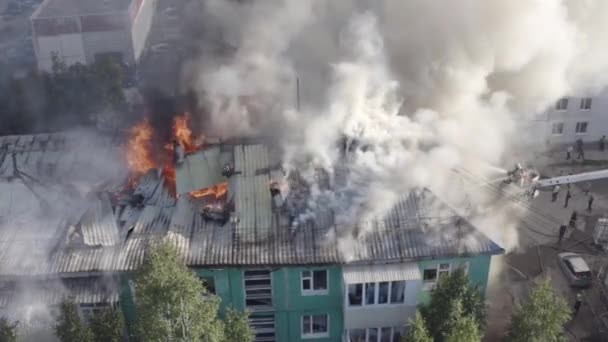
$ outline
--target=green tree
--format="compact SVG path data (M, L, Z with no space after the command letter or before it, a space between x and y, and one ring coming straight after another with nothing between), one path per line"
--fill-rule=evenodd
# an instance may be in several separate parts
M80 319L76 305L72 300L68 299L61 304L59 316L55 326L55 335L63 342L93 342L93 335L91 331Z
M94 342L118 342L122 341L123 331L124 333L123 317L119 311L108 308L94 314L91 320L90 327L94 337Z
M17 342L17 329L18 323L16 322L12 323L8 323L10 322L5 318L3 317L1 318L0 319L0 342Z
M187 341L224 342L224 323L216 317L219 306L219 299L208 293L202 283L184 264L178 256L175 247L167 243L161 243L151 249L147 255L136 280L136 305L138 313L137 332L141 340L150 342Z
M463 315L471 316L477 324L479 333L481 334L485 325L485 303L481 292L477 286L470 286L468 277L463 270L459 269L449 275L440 279L437 285L431 292L431 299L429 305L421 305L420 310L428 329L432 334L436 341L443 341L445 337L450 334L450 315L455 307L454 302L458 301L461 303Z
M481 338L479 330L479 326L475 318L471 315L464 314L462 304L460 300L456 300L452 302L452 307L450 310L450 315L448 320L448 324L446 324L448 332L445 338L445 342L480 342Z
M225 323L225 342L251 342L254 340L255 336L254 332L248 322L249 313L236 310L232 308L229 308L224 319Z
M401 338L402 342L433 342L433 340L429 333L425 323L424 319L421 314L417 310L414 320L410 320L411 327L408 333Z
M563 326L568 321L571 316L571 311L564 299L559 296L553 289L547 279L535 287L526 303L519 307L512 316L511 324L506 341L515 342L550 342L567 341L563 335Z

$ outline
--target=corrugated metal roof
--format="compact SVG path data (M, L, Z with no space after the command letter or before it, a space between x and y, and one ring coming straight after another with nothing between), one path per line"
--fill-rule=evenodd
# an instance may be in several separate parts
M417 263L401 263L397 264L385 265L379 266L375 265L357 266L347 266L343 268L343 279L346 284L371 283L376 282L384 282L402 280L420 280L422 277Z
M213 146L208 148L186 156L184 162L176 166L176 188L178 194L183 194L202 189L205 189L227 180L222 174L223 165L221 159L226 157L221 155L220 146Z
M136 191L144 196L143 206L126 206L119 209L119 236L104 237L97 231L101 226L83 231L86 244L97 242L105 247L74 248L67 245L50 252L41 253L39 258L28 258L28 264L19 263L19 252L11 248L36 248L34 246L0 242L0 275L32 275L37 274L134 270L139 267L151 242L166 239L175 243L179 252L190 266L202 267L213 266L329 264L356 264L397 263L426 258L447 257L469 254L499 254L503 249L457 215L429 192L416 192L404 197L383 217L364 223L370 231L356 238L351 232L333 224L334 214L328 209L320 207L314 220L301 225L293 233L288 217L279 211L273 212L270 199L268 150L262 145L234 145L235 174L230 179L234 188L235 211L241 221L236 225L230 222L223 225L213 221L205 221L201 214L201 202L182 195L177 200L169 193L162 177L153 172L143 177ZM425 208L431 208L434 215L442 214L431 218ZM110 216L99 215L102 221Z
M116 219L109 199L105 194L95 201L83 217L80 223L83 239L85 244L91 246L112 246L118 244L120 241L119 231Z

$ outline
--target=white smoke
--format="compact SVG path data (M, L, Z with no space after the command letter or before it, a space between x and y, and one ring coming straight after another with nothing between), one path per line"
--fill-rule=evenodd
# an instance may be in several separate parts
M262 135L277 139L284 148L284 160L288 169L298 169L308 183L315 184L314 169L320 167L327 171L335 184L333 192L312 191L311 208L316 203L332 206L343 221L352 223L385 212L401 196L417 188L428 187L441 197L458 197L450 169L454 167L474 168L478 163L499 165L513 142L521 139L515 125L542 110L565 94L587 94L601 90L608 82L608 2L600 0L533 0L529 1L475 0L452 2L410 1L281 1L239 2L207 0L205 17L210 30L234 50L232 58L219 58L208 52L187 68L185 82L197 89L210 119L208 129L225 136ZM360 146L345 160L340 156L339 142L345 135ZM483 175L488 167L479 167L476 171ZM296 79L301 88L296 96ZM345 179L338 179L337 174L347 174Z

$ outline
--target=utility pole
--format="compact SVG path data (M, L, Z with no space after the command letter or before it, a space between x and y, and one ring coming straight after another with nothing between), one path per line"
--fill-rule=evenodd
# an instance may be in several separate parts
M300 76L296 77L296 108L299 112L300 108L300 84L299 77Z

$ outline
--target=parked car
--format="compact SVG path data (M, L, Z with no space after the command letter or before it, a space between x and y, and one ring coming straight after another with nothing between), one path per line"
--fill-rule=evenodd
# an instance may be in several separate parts
M591 286L592 280L592 275L590 269L582 256L576 253L568 252L558 253L558 262L564 274L572 287L587 287Z

